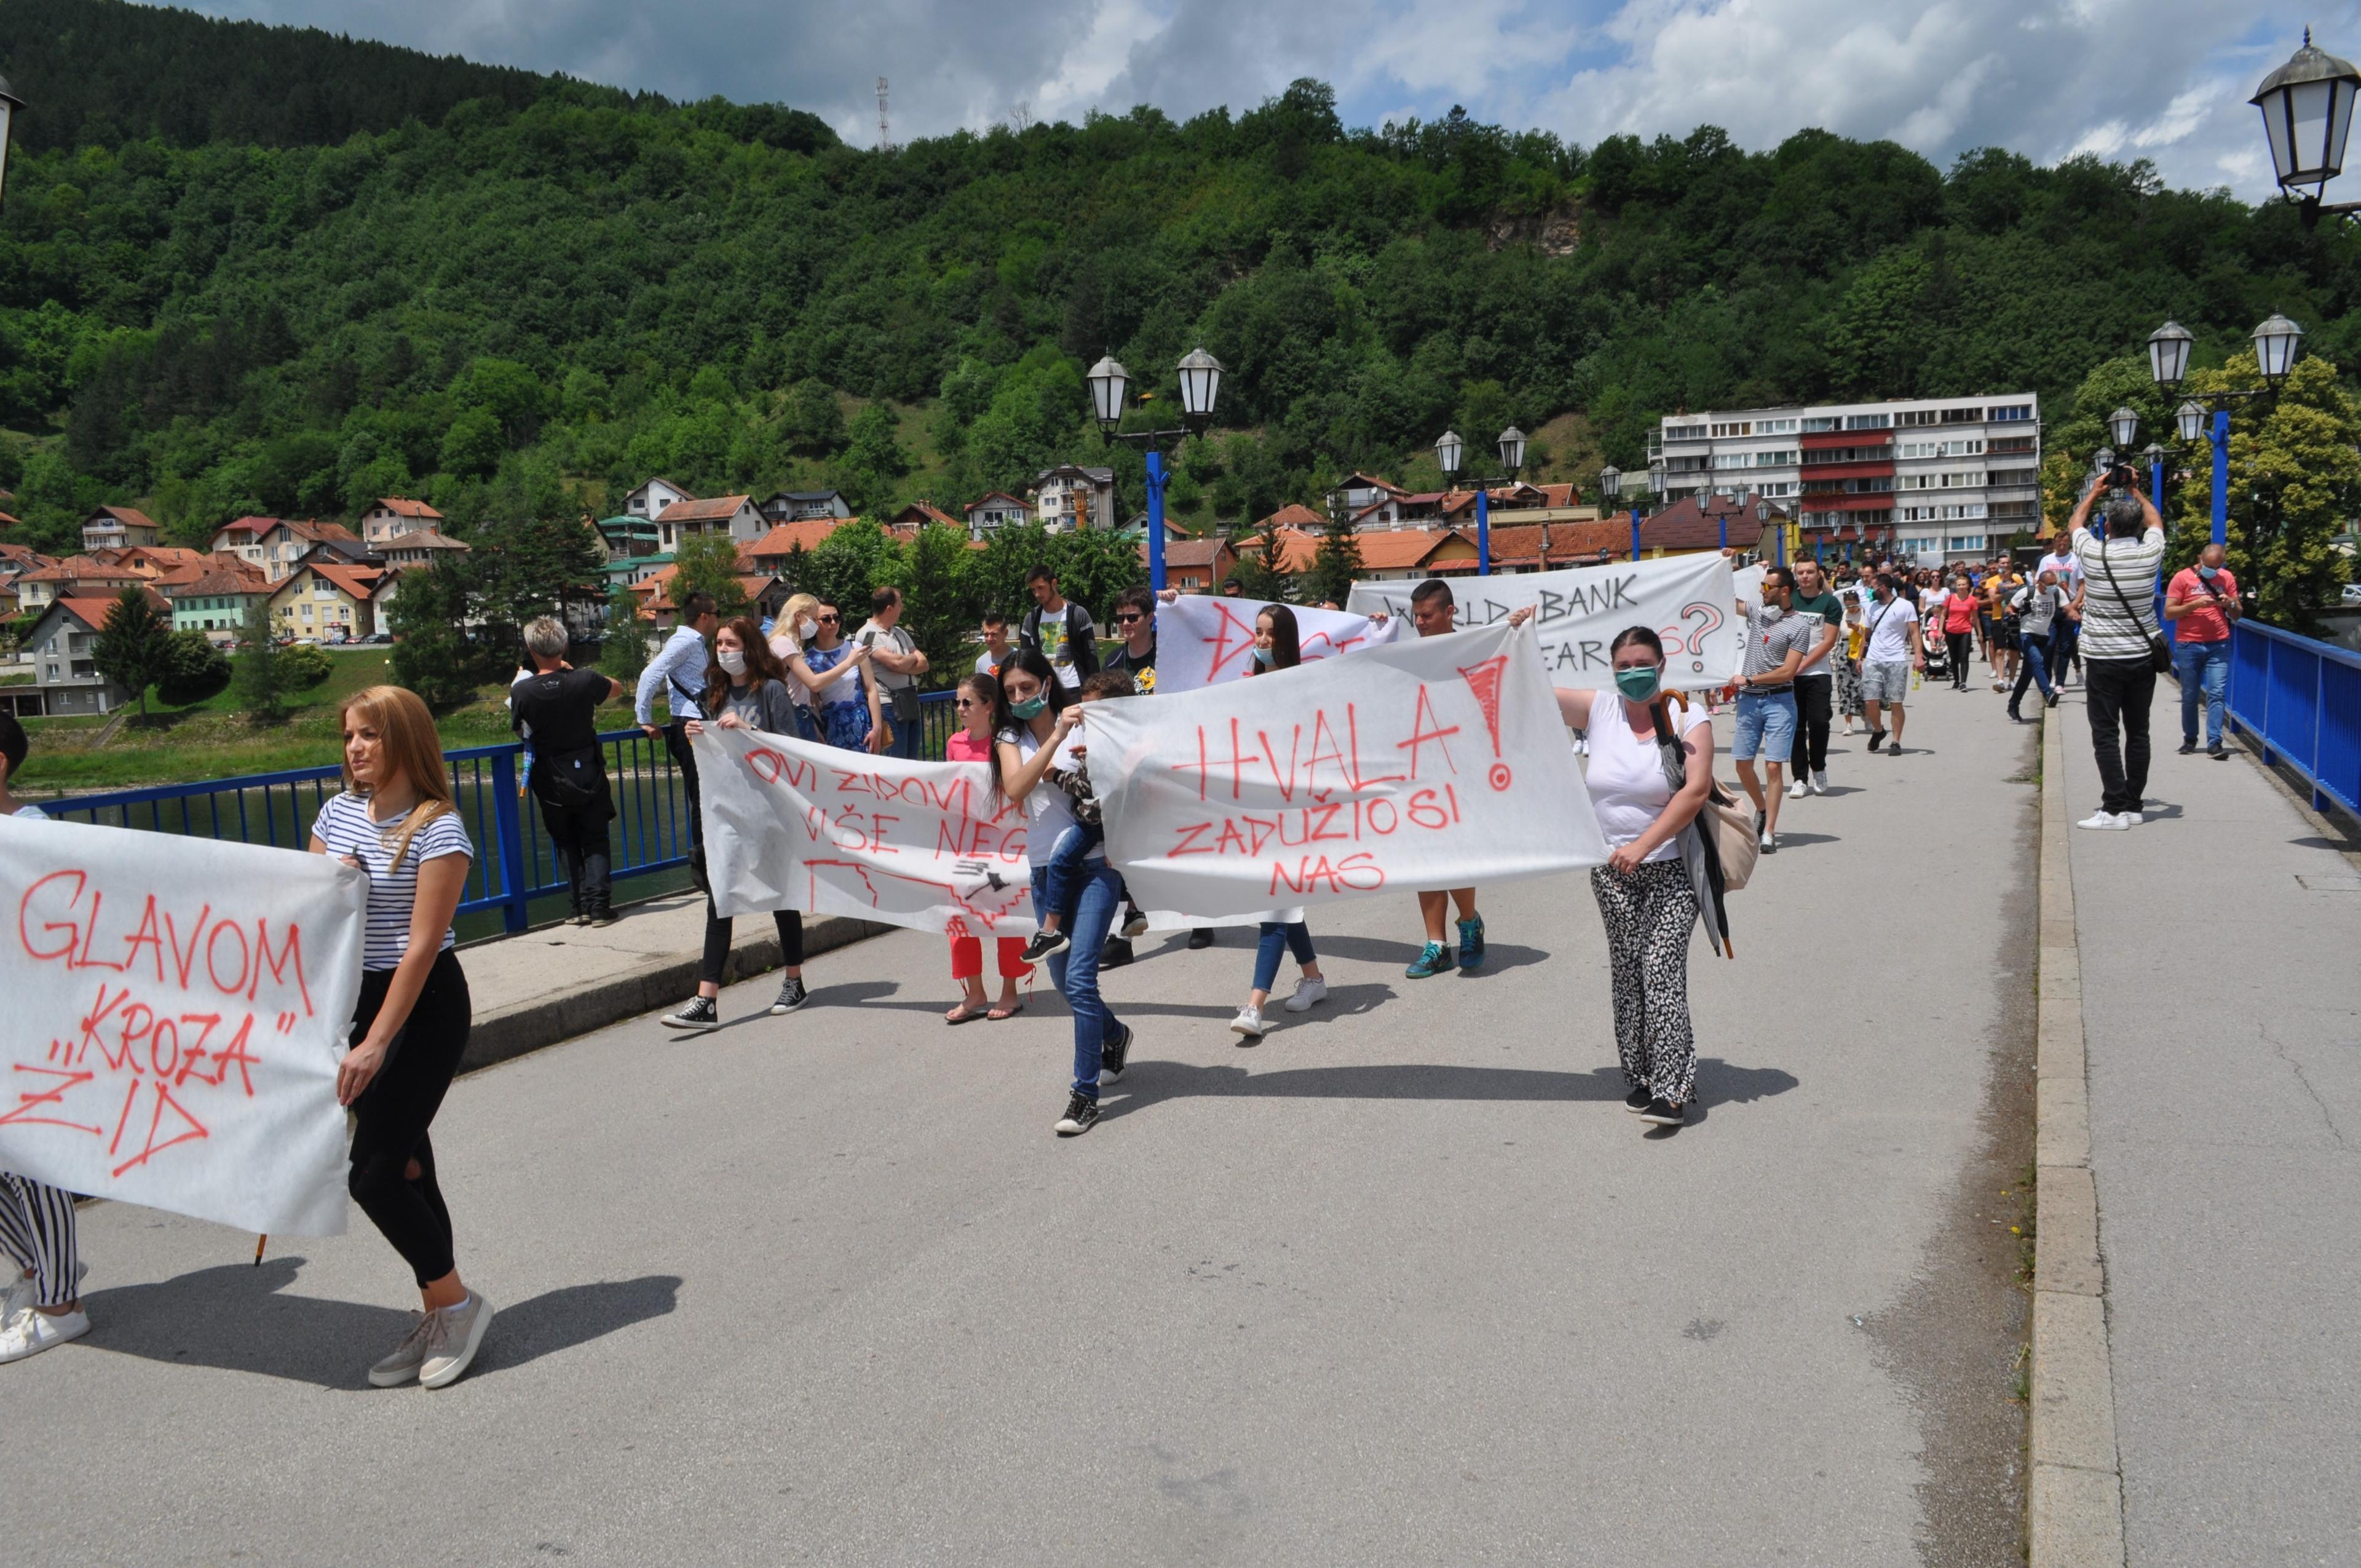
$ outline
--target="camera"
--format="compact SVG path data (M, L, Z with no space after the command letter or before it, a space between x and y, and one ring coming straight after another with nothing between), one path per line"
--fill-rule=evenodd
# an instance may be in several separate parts
M2135 466L2131 464L2118 462L2106 468L2103 483L2108 489L2136 491L2140 488L2140 481Z

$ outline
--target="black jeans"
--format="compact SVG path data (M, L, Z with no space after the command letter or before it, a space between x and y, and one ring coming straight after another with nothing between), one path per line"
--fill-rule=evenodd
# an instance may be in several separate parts
M439 955L377 1075L356 1102L348 1191L410 1266L421 1288L455 1271L453 1226L437 1182L428 1130L460 1061L471 1027L471 1002L466 979L454 952L446 949ZM357 1045L377 1017L393 977L392 970L364 970L351 1040ZM416 1179L406 1175L412 1159L421 1170Z
M1968 685L1970 658L1973 640L1971 632L1945 632L1953 684L1957 687L1963 689Z
M700 982L720 984L732 942L734 921L718 915L709 898L698 977ZM800 912L791 909L774 912L774 926L781 947L783 967L800 968L804 959Z
M553 842L553 850L566 876L575 914L603 914L610 905L611 852L609 841L602 832L597 839L581 843Z
M1800 674L1795 678L1794 686L1798 718L1790 761L1792 775L1799 781L1806 776L1806 771L1825 772L1833 707L1834 675Z
M2141 809L2150 759L2150 711L2158 677L2148 659L2106 660L2092 658L2085 661L2087 698L2094 756L2103 786L2100 810L2118 815Z
M679 770L686 799L688 844L687 856L694 884L701 891L709 893L701 828L701 802L698 775L692 744L686 735L683 721L675 721L664 726L662 732L668 753Z

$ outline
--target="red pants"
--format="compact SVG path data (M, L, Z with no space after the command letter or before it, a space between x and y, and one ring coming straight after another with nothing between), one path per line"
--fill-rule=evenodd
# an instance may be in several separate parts
M983 974L982 939L972 936L953 936L950 940L952 979L961 981ZM1007 980L1023 979L1030 973L1030 967L1021 959L1027 942L1021 938L1001 938L996 940L999 977Z

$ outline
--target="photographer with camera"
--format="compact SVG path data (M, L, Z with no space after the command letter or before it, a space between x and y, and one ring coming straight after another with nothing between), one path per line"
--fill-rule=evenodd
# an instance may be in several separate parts
M2213 761L2227 758L2223 740L2232 626L2241 616L2236 579L2225 566L2225 551L2221 543L2210 543L2202 549L2197 563L2176 573L2169 583L2163 614L2175 624L2174 671L2180 689L2182 741L2178 753L2185 755L2196 751L2198 731L2197 712L2201 696L2206 711L2206 748Z
M2125 829L2140 825L2150 752L2149 718L2158 674L2172 666L2172 653L2159 629L2144 618L2141 607L2154 605L2165 546L2162 522L2152 504L2139 492L2135 470L2120 463L2092 481L2072 513L2070 534L2084 581L2081 636L2093 752L2103 787L2099 810L2077 825L2087 829ZM2103 511L2103 535L2087 526L2094 504Z

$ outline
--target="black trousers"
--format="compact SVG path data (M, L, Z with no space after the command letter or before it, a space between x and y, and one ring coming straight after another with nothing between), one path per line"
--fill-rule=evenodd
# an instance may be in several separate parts
M698 976L700 982L720 984L732 942L734 920L718 915L709 898ZM799 968L804 959L800 911L791 910L774 911L773 918L782 951L784 968Z
M428 1130L460 1062L471 1026L471 1002L466 979L454 951L445 950L438 956L402 1028L395 1037L381 1068L353 1106L356 1121L347 1188L352 1197L410 1266L421 1288L455 1271L453 1227L438 1185ZM351 1038L357 1046L377 1017L393 977L392 970L366 970L363 977ZM413 1159L421 1170L416 1179L406 1173Z
M2150 713L2158 675L2148 659L2106 660L2092 658L2085 661L2087 696L2094 757L2103 784L2101 810L2118 815L2141 809L2150 761Z
M687 857L694 884L701 891L710 893L701 831L701 799L698 775L692 744L685 733L684 722L676 720L664 726L662 731L668 752L679 771L686 798L688 845Z
M1954 686L1964 689L1968 684L1970 656L1973 640L1971 632L1945 632Z
M603 831L597 839L580 843L553 842L553 850L566 878L573 909L576 914L601 914L609 907L611 895L611 849Z
M1794 680L1797 718L1790 762L1793 778L1805 779L1807 771L1825 771L1833 707L1834 675L1798 674Z

